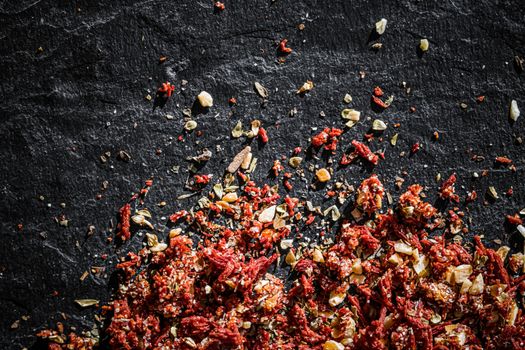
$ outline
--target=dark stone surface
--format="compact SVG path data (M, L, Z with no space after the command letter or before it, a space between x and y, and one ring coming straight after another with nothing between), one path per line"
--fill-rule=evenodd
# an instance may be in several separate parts
M377 114L370 109L370 91L376 84L395 97L394 105L380 116L389 123L386 141L396 132L401 133L395 149L386 142L372 144L372 149L386 149L386 159L375 170L396 198L400 193L392 189L394 177L408 170L405 184L419 182L429 187L430 198L435 198L436 174L459 173L458 191L463 197L467 190L476 189L481 196L491 184L502 194L512 184L515 195L485 206L481 200L471 206L472 231L493 239L523 243L503 229L503 215L522 208L525 191L523 146L514 144L515 136L524 136L523 119L511 126L507 116L509 101L515 98L525 112L525 85L511 64L515 54L525 54L524 1L405 1L289 1L225 0L226 11L215 14L212 1L79 1L1 0L0 5L0 113L1 185L0 304L0 348L17 350L35 343L34 332L67 316L69 324L88 330L93 322L94 309L79 310L72 301L78 298L109 298L108 278L89 276L83 283L78 278L92 266L106 266L108 275L117 258L140 244L140 236L118 249L106 242L117 208L152 175L156 182L146 204L158 218L193 203L194 199L177 201L188 175L186 157L197 154L200 148L209 147L215 155L202 171L220 176L231 157L242 148L242 140L231 140L228 134L238 120L260 118L270 134L270 144L255 151L259 161L256 178L264 179L273 160L296 146L306 146L313 127L343 126L338 112L343 108L342 97L348 92L354 97L353 107L364 112L363 121L344 135L342 144L361 137ZM201 89L211 92L216 105L207 113L195 117L204 136L188 135L183 143L177 141L184 123L181 109L189 107ZM176 85L176 94L163 109L155 109L144 97L166 79ZM380 39L384 47L377 52L370 50L368 39L375 22L383 16L389 20L386 32ZM357 185L370 171L354 164L335 175ZM286 37L294 51L283 64L277 64L276 43ZM504 154L514 159L518 172L493 167L493 158ZM271 91L265 109L252 87L258 80ZM315 81L315 90L301 99L294 90L308 79ZM416 49L421 36L430 39L430 51L420 58ZM418 140L423 149L411 158L398 156ZM128 163L116 159L118 150L125 150L133 157ZM64 213L70 226L61 228L53 219ZM305 195L308 187L295 179L296 195ZM25 314L31 318L12 331L10 325ZM471 174L489 169L489 176L474 181ZM240 106L231 109L226 100L236 95ZM104 165L98 156L110 150L110 160ZM413 89L408 96L400 86L403 80ZM487 157L483 162L471 161L472 153ZM97 227L94 236L86 237L88 225ZM438 143L430 140L435 130L442 134ZM486 103L476 104L477 95L486 95ZM291 119L287 112L295 106L299 113ZM104 180L110 182L107 191L99 190ZM160 54L169 57L166 63L158 64ZM179 175L169 171L175 165L181 166ZM357 72L366 71L366 78L360 82ZM162 200L169 202L164 209L155 206ZM469 105L465 111L458 108L461 101ZM417 107L417 113L408 113L410 105ZM107 262L100 259L101 254L110 254ZM391 127L396 121L402 124L398 130ZM297 29L299 23L305 23L304 32ZM189 81L182 91L181 80Z

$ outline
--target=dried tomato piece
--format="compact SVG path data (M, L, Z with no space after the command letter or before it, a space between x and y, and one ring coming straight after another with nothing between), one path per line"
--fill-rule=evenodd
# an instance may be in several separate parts
M119 223L117 227L117 237L118 237L123 241L124 241L128 240L131 236L130 229L131 207L129 203L126 203L125 205L121 207L119 211L120 219Z
M351 142L355 149L354 152L360 157L375 165L377 165L379 161L379 157L375 154L364 144L358 141L354 140Z

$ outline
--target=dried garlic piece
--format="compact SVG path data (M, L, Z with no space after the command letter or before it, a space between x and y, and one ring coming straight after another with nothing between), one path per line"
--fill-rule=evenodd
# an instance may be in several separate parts
M376 22L375 27L375 31L376 29L377 34L381 35L385 32L387 24L387 20L384 18L383 17L380 21Z
M509 112L509 116L512 121L516 122L518 118L520 115L520 111L517 104L516 100L512 100L510 104Z
M256 82L255 81L254 86L260 97L264 98L264 99L268 98L269 94L267 89L262 85L258 82Z
M332 340L327 340L323 345L323 350L344 350L345 348L346 347L342 344L336 341Z
M197 99L202 108L209 108L213 106L213 99L211 95L207 92L206 91L202 91L197 97Z
M352 102L353 99L351 95L347 93L347 95L346 93L343 99L344 103L348 104Z
M296 94L303 94L312 90L314 86L314 84L312 81L308 80L297 90Z
M421 38L419 47L422 52L424 52L428 51L429 47L429 41L426 39L422 39Z
M297 157L291 157L288 162L290 166L294 168L298 168L300 165L303 159L302 157Z
M194 130L197 126L197 122L193 120L190 120L185 123L184 128L185 130L190 131Z
M263 210L260 214L258 220L262 223L267 223L272 222L275 215L276 209L276 205L273 205Z
M241 137L243 133L242 126L242 122L240 121L239 120L233 129L232 128L231 134L233 138L237 138Z
M387 126L382 120L377 119L373 121L372 128L375 131L382 131L386 130Z
M99 300L93 299L78 299L74 301L80 306L83 307L87 307L95 305L99 303Z

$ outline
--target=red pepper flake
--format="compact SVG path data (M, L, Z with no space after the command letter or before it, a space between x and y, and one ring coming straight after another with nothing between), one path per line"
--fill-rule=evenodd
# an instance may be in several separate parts
M379 157L375 154L364 144L358 141L354 140L351 142L355 149L354 152L360 157L366 160L374 165L378 165Z
M440 197L443 199L449 199L455 202L459 202L459 197L455 192L455 188L456 176L454 173L445 181L444 181L440 189Z
M292 174L288 172L287 171L284 175L283 184L287 191L291 191L293 187L289 180L292 178Z
M299 155L297 154L301 153L302 149L301 147L296 147L295 149L294 147L293 154L294 155Z
M512 186L506 191L506 195L509 197L513 196L513 188Z
M439 135L438 131L435 131L433 134L433 138L435 141L439 140L440 134Z
M375 105L381 108L385 109L389 107L389 105L388 105L379 98L375 96L372 96L372 100Z
M125 205L120 208L119 212L120 216L120 220L118 225L117 226L117 237L118 237L123 241L124 241L128 240L131 236L130 229L131 207L129 203L126 203Z
M189 213L185 210L181 210L173 214L169 217L169 220L174 223L178 222L181 219L185 217Z
M225 4L219 1L216 1L214 5L214 6L218 11L222 11L225 10Z
M416 143L412 145L411 150L411 154L415 154L416 153L420 150L420 146L419 142L416 142Z
M260 127L258 132L258 136L260 140L263 144L266 144L269 140L266 130L262 127Z
M318 148L324 145L325 150L334 151L337 149L338 137L343 134L343 130L336 128L326 128L318 134L312 137L311 143L313 147Z
M305 221L305 225L310 225L314 222L315 218L315 215L312 213L310 213L307 218L306 223Z
M275 177L277 177L282 170L284 170L284 168L281 164L279 160L275 160L273 165L272 168L272 172Z
M409 108L409 110L411 113L415 113L416 111L416 107L412 106Z
M169 82L164 82L161 87L158 88L158 93L162 93L165 98L167 98L171 97L172 94L175 89L175 86L171 85L171 83Z
M477 97L476 100L479 104L480 103L484 102L485 98L485 96L483 95L481 95Z
M206 185L210 182L212 176L210 175L194 175L194 180L195 184L199 185L202 187Z
M231 106L237 105L237 99L235 97L231 97L228 101Z
M286 47L288 40L283 38L279 44L279 51L284 54L290 54L292 51L292 49L288 47Z
M376 86L373 91L373 95L377 97L380 97L384 95L384 93L380 87L378 86Z
M477 198L477 192L473 190L473 191L468 192L468 194L465 201L468 203L474 202Z
M510 158L502 156L498 156L500 157L496 157L495 162L498 164L504 165L508 165L512 163L512 160Z
M507 215L506 218L507 222L508 222L512 225L522 225L523 223L522 219L520 218L519 214L515 213L517 214L511 215Z

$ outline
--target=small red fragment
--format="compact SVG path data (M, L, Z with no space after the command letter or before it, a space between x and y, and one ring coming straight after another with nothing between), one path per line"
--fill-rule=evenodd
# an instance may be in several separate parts
M377 165L379 160L379 157L370 150L369 147L358 141L354 140L353 139L352 144L354 146L355 150L354 152L359 156L364 159L375 165Z
M175 86L171 85L171 83L169 82L164 82L161 87L158 88L158 93L162 93L163 94L165 98L167 98L171 97L172 94L175 89Z
M380 97L384 95L384 93L380 87L378 86L376 86L373 91L373 95L377 97Z
M286 47L288 40L283 38L279 44L279 51L284 54L290 54L292 51L292 49L288 47Z
M388 105L379 98L375 96L372 96L372 99L373 103L377 105L377 106L385 109L389 107Z
M517 214L511 215L507 215L506 218L507 222L508 222L513 225L521 225L523 224L523 220L520 218L519 214L515 213Z
M416 142L416 143L412 145L411 149L411 153L414 154L420 150L420 146L419 142Z
M260 140L263 144L266 144L269 140L269 136L268 138L267 131L262 127L259 128L258 136Z
M498 158L497 156L495 160L497 164L506 165L508 165L512 163L512 160L510 158L502 156L499 156Z
M214 5L217 10L222 11L226 8L225 7L224 3L220 2L221 1L216 1Z
M119 212L120 216L120 220L116 230L118 230L116 235L123 241L125 241L129 239L131 235L130 230L131 207L129 203L127 203L122 207L120 208Z
M236 105L237 105L237 99L235 97L231 97L228 101L231 106Z

